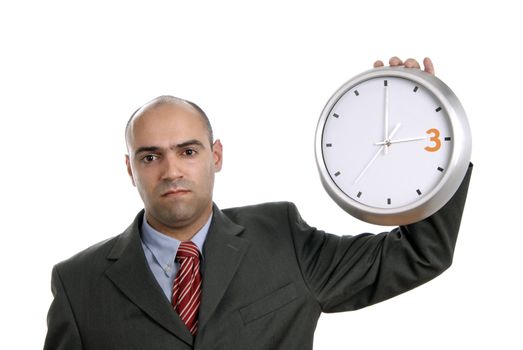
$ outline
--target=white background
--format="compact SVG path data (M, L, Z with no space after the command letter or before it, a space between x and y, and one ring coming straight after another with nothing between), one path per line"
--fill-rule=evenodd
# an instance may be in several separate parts
M521 282L521 190L522 74L521 14L513 1L441 1L423 2L365 1L265 1L257 3L245 1L4 1L0 6L0 178L1 214L0 295L0 349L41 349L46 331L46 313L51 301L50 276L52 265L95 243L122 232L142 205L125 172L123 129L130 114L143 103L159 94L172 94L196 101L206 110L225 149L224 169L217 177L215 200L222 208L275 200L295 201L307 223L340 235L389 229L368 225L347 215L332 202L320 184L313 154L316 122L327 99L346 80L372 66L374 59L432 57L437 75L455 91L467 111L473 134L473 159L475 167L453 266L439 278L399 297L360 311L321 316L315 336L315 349L364 349L521 348L522 287Z

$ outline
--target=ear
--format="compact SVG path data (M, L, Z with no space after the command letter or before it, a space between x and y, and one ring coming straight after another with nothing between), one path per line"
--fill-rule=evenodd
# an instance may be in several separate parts
M223 153L223 148L220 140L219 139L214 142L212 150L214 163L215 172L219 172L220 171L222 167Z
M137 187L136 186L136 183L135 183L132 171L130 158L129 155L125 155L125 159L128 175L130 176L133 186Z

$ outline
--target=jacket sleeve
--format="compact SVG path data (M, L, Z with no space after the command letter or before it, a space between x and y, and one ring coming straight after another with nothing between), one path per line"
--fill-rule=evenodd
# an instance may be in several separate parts
M58 268L56 266L53 268L51 284L54 299L50 307L47 318L47 323L48 329L43 350L79 350L83 349L78 328L65 290L59 274Z
M472 170L471 164L463 181L456 193L442 209L426 219L413 224L399 227L391 231L375 235L366 233L354 236L338 236L325 233L307 225L302 219L293 204L289 208L289 224L293 233L293 241L297 259L305 282L320 305L323 312L334 312L354 310L382 301L414 288L436 277L451 265L456 242Z

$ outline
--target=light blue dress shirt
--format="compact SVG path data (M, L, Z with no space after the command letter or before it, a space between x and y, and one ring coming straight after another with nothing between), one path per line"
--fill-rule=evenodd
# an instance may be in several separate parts
M145 218L145 213L141 231L141 241L147 262L159 285L170 302L172 299L172 286L180 265L175 260L177 251L181 241L161 233L150 226ZM193 236L191 240L198 247L203 261L203 246L211 223L212 213L205 225Z

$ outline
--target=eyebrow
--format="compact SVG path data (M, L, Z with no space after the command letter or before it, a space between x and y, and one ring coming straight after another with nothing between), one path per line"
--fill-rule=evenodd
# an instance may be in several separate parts
M136 156L141 153L148 152L156 152L161 149L159 148L161 147L151 146L145 146L138 148L135 152L135 156Z
M175 145L174 147L169 147L172 148L178 148L178 149L196 145L197 146L204 148L204 144L200 141L196 139L192 139ZM143 146L138 148L135 152L135 156L136 156L141 153L148 152L157 152L161 150L163 148L156 146Z
M200 141L196 139L193 139L176 145L175 147L178 148L184 148L190 146L198 146L204 148L205 148L204 144Z

